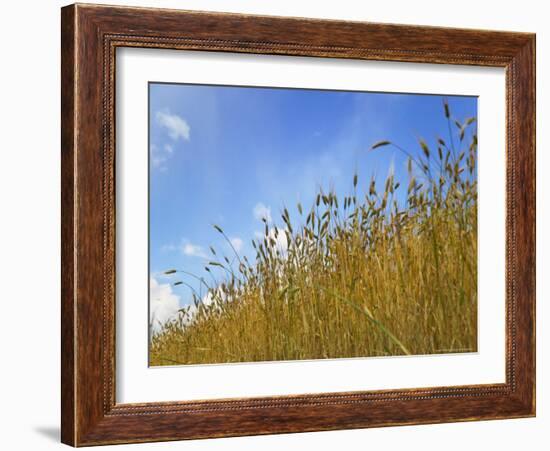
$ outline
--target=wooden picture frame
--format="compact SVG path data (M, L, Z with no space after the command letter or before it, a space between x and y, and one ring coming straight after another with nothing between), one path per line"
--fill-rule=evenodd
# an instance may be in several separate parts
M320 20L75 4L62 8L62 322L61 367L62 401L61 436L64 443L76 446L188 439L462 421L528 417L535 416L535 34ZM506 383L500 384L407 389L256 398L126 404L117 404L115 397L115 154L115 50L120 46L338 58L504 67L506 71Z

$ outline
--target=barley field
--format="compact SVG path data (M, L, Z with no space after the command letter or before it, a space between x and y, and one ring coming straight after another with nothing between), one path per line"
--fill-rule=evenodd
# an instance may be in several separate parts
M150 365L169 365L363 357L469 352L477 350L477 143L476 120L472 117L460 122L453 118L448 104L444 103L441 114L445 115L450 128L428 142L418 139L418 149L404 149L396 142L378 141L364 152L398 152L407 158L407 179L397 180L392 173L380 181L360 166L355 174L350 174L350 190L347 194L320 187L312 205L296 205L293 216L284 206L274 227L264 220L263 236L251 239L256 258L243 257L233 246L230 255L224 255L212 246L202 275L188 274L184 268L164 268L173 285L189 285L193 303L181 309L178 316L150 336ZM198 280L208 296L202 296L185 280ZM232 245L221 224L213 224L214 232Z

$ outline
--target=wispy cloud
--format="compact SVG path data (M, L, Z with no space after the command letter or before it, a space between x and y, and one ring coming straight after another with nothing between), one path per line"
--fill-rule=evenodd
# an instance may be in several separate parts
M165 162L167 161L167 157L164 153L161 148L159 148L156 144L152 144L150 148L151 158L151 164L153 168L164 170L166 169Z
M208 258L207 253L201 245L195 244L191 242L187 239L183 238L179 245L168 243L161 246L160 249L163 252L171 252L180 251L184 255L192 257L204 258ZM237 237L236 240L240 240ZM239 245L238 241L236 244ZM242 246L242 240L241 243Z
M163 171L167 169L166 163L171 157L174 152L174 148L171 144L166 144L161 147L153 143L150 148L151 156L151 164L153 168L158 169Z
M268 223L272 223L271 208L267 206L260 202L255 205L255 206L253 210L254 219L261 220L265 219Z
M167 129L169 137L174 141L181 139L188 142L190 138L190 127L186 120L177 115L172 114L168 111L157 111L155 115L157 123L162 127ZM151 164L153 168L162 171L166 171L168 168L167 163L174 153L175 148L171 143L165 143L162 147L153 142L150 147L151 159Z
M244 244L242 239L238 237L234 237L230 239L231 244L237 252L240 252L242 249Z
M188 141L190 138L190 127L186 120L176 114L172 114L168 111L157 111L155 116L158 123L163 127L167 129L169 135L172 140L176 141L180 138L183 140Z
M193 257L206 258L208 257L202 246L190 243L191 242L187 242L182 244L181 249L184 255Z
M391 158L390 163L388 167L388 177L393 177L395 174L395 154L393 154Z
M179 139L185 141L189 141L190 137L190 127L186 120L181 117L166 110L167 111L157 111L155 115L156 120L159 125L166 129L171 140L175 142ZM167 163L174 153L174 144L166 143L162 146L153 143L150 148L151 156L151 164L153 168L163 171L167 170Z

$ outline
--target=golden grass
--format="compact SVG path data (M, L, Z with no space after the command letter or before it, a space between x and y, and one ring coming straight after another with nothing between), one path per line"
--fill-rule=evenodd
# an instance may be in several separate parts
M420 140L421 155L416 157L389 141L382 141L371 147L378 152L392 146L409 156L409 179L406 187L389 175L382 190L372 178L365 194L358 195L358 174L353 175L353 193L341 198L334 192L319 192L313 205L307 210L298 204L299 217L291 218L287 209L283 210L280 227L265 223L264 238L253 240L256 256L254 263L236 255L233 262L228 258L219 258L214 248L207 270L212 274L212 267L223 268L226 278L222 283L209 287L213 302L206 306L194 292L195 308L182 309L180 317L152 336L150 347L150 365L216 363L423 354L472 351L477 350L477 138L472 118L462 123L454 121L458 129L455 146L451 135L448 144L440 138L435 150ZM406 190L406 201L397 202L397 190ZM451 119L447 103L444 110L450 125ZM216 230L225 237L223 230L215 225Z

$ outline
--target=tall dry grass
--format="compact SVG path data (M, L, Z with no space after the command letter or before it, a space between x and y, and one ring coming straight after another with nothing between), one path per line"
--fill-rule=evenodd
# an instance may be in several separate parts
M343 197L332 191L319 191L313 204L307 208L297 204L298 217L291 217L285 207L278 228L265 221L264 237L251 241L257 254L252 262L236 253L230 258L221 256L211 247L212 260L205 269L212 275L214 267L226 273L223 281L201 278L201 283L208 287L210 303L205 303L189 284L195 305L182 309L178 319L164 326L160 333L153 335L150 344L150 364L155 365L261 361L420 354L475 351L477 343L477 138L474 117L460 123L453 119L448 104L444 102L444 113L450 125L447 141L438 138L435 147L419 140L419 152L410 152L389 141L381 141L372 146L371 151L382 152L390 148L406 154L408 161L408 181L402 185L390 174L382 187L373 178L368 181L365 193L359 194L359 174L353 175L353 191ZM183 271L181 283L186 284L184 277L195 277ZM230 242L222 229L216 225L216 230Z

